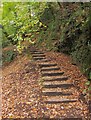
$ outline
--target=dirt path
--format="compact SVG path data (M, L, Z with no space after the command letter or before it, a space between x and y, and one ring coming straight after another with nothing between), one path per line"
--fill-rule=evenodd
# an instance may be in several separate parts
M3 89L2 96L2 104L3 102L2 110L2 114L3 118L18 118L29 117L31 118L36 117L40 117L41 115L41 107L40 100L41 102L41 97L40 95L41 91L38 84L38 74L39 74L37 70L36 69L36 65L32 62L25 56L26 57L22 56L19 57L7 67L3 69L3 74L2 89Z
M20 56L13 62L7 67L3 68L2 94L2 114L3 118L48 118L55 118L59 119L59 118L63 119L66 118L70 120L70 118L74 118L72 119L78 118L84 120L88 120L88 107L86 103L85 102L84 97L80 97L80 93L84 88L84 83L86 82L86 78L81 74L77 66L72 65L69 57L61 53L47 52L46 53L40 52L39 53L35 51L36 52L31 52L32 55L34 60L30 60L25 56ZM80 90L79 88L80 85Z

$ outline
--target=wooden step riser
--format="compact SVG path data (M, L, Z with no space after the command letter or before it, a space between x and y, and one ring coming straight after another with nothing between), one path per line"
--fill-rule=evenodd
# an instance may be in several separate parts
M67 81L69 79L67 78L56 78L54 79L44 79L44 81L49 81L47 82L56 81Z
M37 58L35 57L32 59L37 60L42 60L46 58Z
M51 60L49 60L45 58L46 59L41 59L40 62L46 62L46 63L50 61ZM39 62L39 64L40 64L40 63Z
M71 87L74 87L73 84L63 84L59 85L43 85L44 88L63 88L67 89Z
M55 70L60 70L60 68L53 68L43 69L42 67L41 72L46 71L55 71L53 70L57 71Z
M43 92L43 95L46 96L68 96L73 95L73 94L69 92L69 93L56 92Z
M41 53L41 51L35 50L30 50L31 53Z
M53 67L58 65L56 64L40 64L38 65L42 68L43 67Z
M55 104L64 103L68 103L77 102L77 100L71 100L65 101L67 100L63 101L59 100L61 101L47 101L46 99L45 103L48 104Z
M32 57L45 57L45 55L32 55Z

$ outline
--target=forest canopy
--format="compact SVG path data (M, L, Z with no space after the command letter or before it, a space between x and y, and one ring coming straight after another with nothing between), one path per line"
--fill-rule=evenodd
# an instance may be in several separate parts
M37 28L33 26L36 25L39 21L40 15L41 17L42 12L44 9L46 4L41 2L17 2L19 3L15 2L6 2L4 3L3 4L3 11L2 18L3 34L3 38L4 36L3 40L6 40L4 39L8 38L8 41L11 42L13 43L11 44L16 44L20 39L21 41L21 36L26 33L30 33L36 31L37 29Z
M84 73L86 72L90 79L91 77L90 73L91 65L91 14L90 10L91 6L91 3L84 3L80 2L76 3L70 2L72 3L52 2L4 2L3 5L0 9L1 12L3 7L2 20L0 22L3 32L2 47L4 47L10 44L17 45L20 51L22 41L27 40L29 40L31 43L36 44L37 47L44 47L49 50L60 51L58 52L63 52L72 56L74 63L80 65L81 69ZM28 39L24 39L27 37L28 35Z

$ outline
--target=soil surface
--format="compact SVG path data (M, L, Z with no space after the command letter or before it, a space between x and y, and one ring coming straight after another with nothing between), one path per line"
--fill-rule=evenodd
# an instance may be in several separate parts
M3 67L2 70L3 77L2 82L2 118L58 118L70 116L69 117L75 116L75 112L79 118L79 115L85 119L83 120L88 120L88 107L86 103L85 99L88 99L88 95L85 96L80 98L80 94L82 94L83 90L86 88L85 83L87 80L85 76L81 74L81 73L78 67L72 64L70 57L61 53L49 52L45 52L46 58L50 59L52 62L56 62L59 67L65 72L65 77L66 75L70 77L69 82L70 82L74 83L78 91L76 94L74 91L74 97L79 96L79 101L75 103L70 103L69 105L65 104L47 104L43 101L47 98L46 97L42 95L43 88L42 85L40 69L39 68L37 62L32 59L28 59L30 58L26 55L21 55L17 57L14 61L7 66ZM71 89L70 89L71 91L73 90Z

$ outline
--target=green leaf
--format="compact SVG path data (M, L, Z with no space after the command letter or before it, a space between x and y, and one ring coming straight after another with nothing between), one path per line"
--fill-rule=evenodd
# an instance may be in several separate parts
M90 85L90 81L88 81L85 83L88 87Z
M87 89L90 91L91 91L91 86Z
M83 94L87 94L85 93L87 92L85 88L83 91Z
M91 71L89 74L89 78L91 79Z

